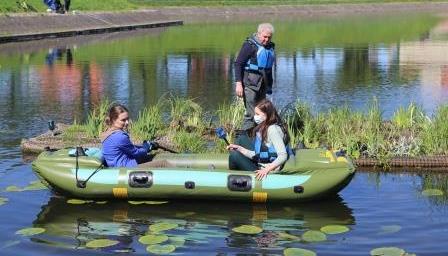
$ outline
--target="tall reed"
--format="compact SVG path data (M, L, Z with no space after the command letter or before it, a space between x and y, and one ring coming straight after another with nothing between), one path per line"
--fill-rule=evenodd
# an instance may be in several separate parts
M306 122L309 126L312 119L312 115L310 106L306 103L298 100L292 105L287 105L281 112L282 117L286 124L290 138L290 144L293 148L297 146L301 143L305 143L306 140L309 141L309 139L306 139L304 132Z
M221 126L225 128L227 132L231 133L242 125L245 111L244 104L243 100L238 99L233 102L229 103L224 103L219 105L216 112L216 116L218 117L218 126Z
M353 111L347 106L331 109L326 112L312 114L308 104L298 101L282 110L281 114L288 127L288 132L291 138L291 146L295 146L302 141L307 148L314 148L325 145L333 149L345 148L350 156L357 158L362 156L373 157L386 164L390 158L397 156L409 156L443 154L448 154L448 105L443 105L438 108L432 117L428 117L420 107L413 103L406 107L400 107L394 114L390 121L383 120L378 100L374 98L369 104L367 113ZM178 97L174 97L162 101L153 106L147 107L140 111L137 118L130 126L131 137L136 140L151 139L164 137L180 151L198 153L207 151L226 152L224 141L203 131L208 126L201 106L192 100ZM75 120L73 125L64 132L63 139L66 144L75 145L98 137L99 133L105 129L104 119L110 103L105 99L101 104L93 109L89 115L85 124L80 124ZM216 112L210 113L219 119L216 125L225 127L230 143L234 138L235 130L241 126L244 114L244 104L240 101L218 105ZM168 118L163 118L163 114L170 114ZM167 105L169 108L168 113L164 110Z
M190 130L192 129L196 129L202 132L206 125L203 119L203 111L202 107L191 99L187 99L180 97L175 96L168 99L166 102L169 106L170 110L170 128L175 130L186 129Z
M443 105L438 108L431 121L429 121L427 126L425 126L422 135L423 144L424 152L428 154L448 154L448 105Z
M176 148L179 152L190 153L202 153L207 151L208 150L207 146L207 142L202 134L196 132L178 131L173 133L171 138L174 143Z
M106 127L105 120L106 115L108 110L110 106L110 102L108 99L104 99L100 104L99 106L95 106L89 114L85 125L87 135L95 138L99 137L100 133L104 131Z
M159 102L156 104L145 108L140 111L136 120L131 123L130 128L130 133L134 139L139 141L146 140L153 140L157 135L161 135L165 126L163 122L162 116L161 103Z

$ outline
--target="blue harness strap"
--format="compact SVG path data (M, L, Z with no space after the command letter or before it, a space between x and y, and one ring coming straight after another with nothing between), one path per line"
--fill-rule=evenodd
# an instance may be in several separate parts
M254 38L251 37L246 40L249 42L253 45L257 47L257 50L256 59L254 58L249 59L246 65L245 69L248 70L257 71L265 69L271 69L273 65L275 58L274 46L268 48L264 46L257 42Z
M264 163L270 163L274 161L277 157L277 153L273 145L272 145L268 147L265 145L263 145L261 134L257 132L254 143L254 149L257 162ZM288 160L290 156L295 154L294 152L289 145L286 145L287 156ZM267 150L262 150L263 147L268 149Z

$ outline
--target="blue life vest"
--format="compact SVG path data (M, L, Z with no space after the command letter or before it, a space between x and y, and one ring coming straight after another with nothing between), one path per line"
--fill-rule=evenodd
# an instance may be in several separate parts
M247 70L256 71L268 69L272 69L273 64L275 59L274 45L275 44L271 43L266 47L262 45L253 38L251 37L246 40L250 43L250 44L256 47L257 47L257 53L256 58L253 58L249 59L246 65L245 69Z
M276 151L273 145L272 145L268 147L262 142L261 134L257 133L255 137L254 146L255 156L255 160L259 163L272 163L278 156ZM286 145L286 151L288 155L287 160L291 155L295 155L294 154L293 150L288 146L290 145Z

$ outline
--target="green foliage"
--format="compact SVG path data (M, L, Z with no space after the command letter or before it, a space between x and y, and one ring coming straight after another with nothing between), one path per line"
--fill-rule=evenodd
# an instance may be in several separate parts
M438 108L432 120L428 121L428 124L424 127L422 136L424 152L428 154L444 154L448 153L448 105L443 105Z
M305 139L303 131L305 127L305 123L309 121L312 117L311 110L310 106L303 102L297 100L293 106L287 106L281 113L283 120L285 120L290 138L290 144L293 148L301 142L304 143Z
M100 105L93 108L93 109L88 116L85 126L86 132L88 136L95 138L99 137L100 133L104 131L106 128L105 119L107 115L108 110L110 106L110 102L107 99L102 101Z
M170 129L176 130L180 130L185 129L189 131L196 130L194 131L202 132L206 126L206 125L203 119L203 112L202 107L191 99L187 99L179 97L170 97L166 102L170 108L170 119L171 117L170 125Z
M234 130L241 127L245 111L244 104L243 100L237 100L231 103L226 103L219 105L216 114L218 118L218 126L223 127L229 133L233 133Z
M390 158L398 156L417 156L423 154L448 154L448 105L440 106L432 118L428 117L421 109L414 104L396 111L391 121L383 120L378 101L374 98L369 104L368 112L364 113L353 111L346 106L331 109L326 112L312 114L309 105L298 101L283 110L281 114L286 121L288 130L291 137L291 145L296 146L299 141L309 148L314 148L325 145L333 149L345 149L350 157L356 158L363 156L375 158L386 166ZM176 97L167 99L141 110L136 121L130 126L130 133L134 140L153 139L165 138L180 152L200 153L205 151L222 153L227 152L225 142L215 136L211 136L211 128L209 131L201 106L190 99ZM79 124L76 120L73 125L66 129L63 134L63 139L67 146L74 146L98 136L99 132L104 129L104 118L109 102L105 101L93 110L85 124ZM227 132L227 139L232 143L235 133L235 129L240 125L243 118L244 107L241 101L231 104L224 104L219 106L217 111L210 114L219 120L218 126L224 126ZM163 117L168 111L170 115L168 119Z
M411 103L407 108L401 107L396 111L391 119L392 123L398 128L403 130L406 129L410 130L413 129L419 128L419 124L423 124L426 119L426 116L421 106L416 105L415 103Z
M188 133L190 132L179 130L181 131L176 131L172 136L172 140L176 146L177 150L177 151L181 152L190 153L202 153L207 151L207 146L206 148L207 143L205 139L202 135L203 134L193 133Z
M12 0L8 1L2 1L0 4L0 13L3 12L36 12L40 10L44 10L38 6L43 5L42 1L34 0L17 0L15 1Z
M147 140L151 140L155 138L159 133L161 133L164 127L162 116L160 102L155 105L150 106L147 108L145 108L139 112L137 120L133 122L130 126L129 130L132 135L133 139L138 141Z
M348 106L345 106L341 108L336 108L330 109L328 113L325 116L325 127L326 133L325 140L328 144L329 147L333 149L346 148L352 149L357 142L356 134L358 134L359 128L362 124L362 116L357 113L353 113Z
M83 140L86 136L87 132L87 127L84 125L78 124L76 120L75 119L74 124L73 124L66 129L65 129L63 134L62 135L62 139L64 143L67 147L71 147L75 146L80 145Z

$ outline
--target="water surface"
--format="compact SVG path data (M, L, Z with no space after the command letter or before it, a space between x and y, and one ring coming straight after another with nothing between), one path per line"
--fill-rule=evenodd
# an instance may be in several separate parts
M0 197L8 198L8 202L0 207L0 247L3 255L55 255L127 253L139 255L148 254L138 240L152 224L162 222L176 223L178 228L164 232L172 239L163 244L177 244L175 253L208 255L263 254L281 254L285 248L299 247L315 251L320 255L368 255L370 250L379 247L395 246L418 255L446 255L447 207L447 176L442 174L378 173L359 172L338 198L309 204L261 205L205 202L170 202L160 205L133 205L126 202L108 202L104 204L69 205L64 197L57 197L49 190L6 192L8 186L24 187L36 179L28 162L24 161L19 147L21 138L33 137L47 130L47 120L71 123L75 119L83 121L91 109L105 97L127 104L134 115L144 107L155 103L167 93L193 98L210 111L216 109L217 105L234 99L233 62L244 38L251 34L256 26L256 21L237 20L232 22L193 23L178 27L0 45ZM411 14L403 16L377 16L307 19L299 18L273 19L278 56L274 72L275 79L273 100L280 108L298 99L309 103L316 113L346 104L356 110L365 111L373 97L377 98L385 118L389 118L398 107L414 102L422 106L429 115L448 99L448 21L440 16L429 14ZM313 243L284 238L285 233L298 237L308 230L317 230L329 224L346 225L350 230L346 233L327 236L328 241ZM86 248L86 242L99 237L121 241L116 246L97 250ZM233 233L232 228L244 224L260 226L265 230L256 236ZM32 226L45 228L47 232L26 238L15 234L17 230ZM425 197L420 193L426 188L437 188L444 192L445 196Z

